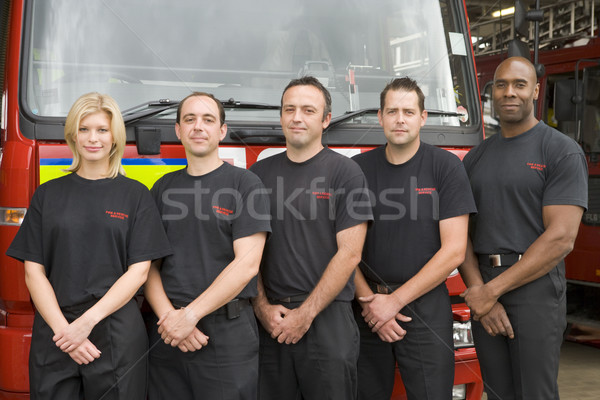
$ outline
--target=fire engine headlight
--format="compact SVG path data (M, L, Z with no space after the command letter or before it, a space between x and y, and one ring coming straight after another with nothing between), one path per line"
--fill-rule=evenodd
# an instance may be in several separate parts
M470 347L474 346L471 328L471 321L462 322L458 321L454 321L453 326L453 339L455 348L459 348Z
M20 226L24 218L26 212L26 208L12 208L0 207L0 225L9 225Z
M452 395L452 399L455 400L461 400L466 399L466 384L459 384L461 385L457 385L453 386Z

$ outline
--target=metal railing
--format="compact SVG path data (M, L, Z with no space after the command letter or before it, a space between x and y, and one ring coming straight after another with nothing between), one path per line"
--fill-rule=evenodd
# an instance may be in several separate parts
M600 7L600 0L567 0L540 7L544 12L544 18L539 27L540 43L539 50L547 50L561 47L577 40L597 36L598 19L597 12ZM499 10L499 4L494 8L488 9L486 14L471 23L471 35L474 40L473 47L475 55L494 54L506 51L508 43L514 36L514 16L507 16L496 18L492 17L492 13ZM525 38L529 43L533 43L534 25L531 21L529 27L529 37ZM502 2L503 7L507 4Z

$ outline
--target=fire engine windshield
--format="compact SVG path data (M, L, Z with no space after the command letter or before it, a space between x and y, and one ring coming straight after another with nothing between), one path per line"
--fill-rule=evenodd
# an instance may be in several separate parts
M112 95L124 111L146 103L163 99L180 100L192 91L204 91L212 93L221 100L279 105L282 89L291 79L309 74L317 77L332 93L334 117L353 111L379 106L379 93L393 77L408 76L418 81L426 96L426 109L435 110L429 117L428 125L469 127L478 117L477 97L463 2L454 0L383 0L375 1L353 0L233 0L226 2L187 0L170 1L162 0L40 0L29 3L27 18L29 30L23 52L25 81L23 106L34 117L64 117L75 99L85 92L96 91ZM278 110L239 107L227 112L228 121L255 121L278 122ZM376 115L366 113L361 123L377 123ZM157 117L174 118L170 110Z

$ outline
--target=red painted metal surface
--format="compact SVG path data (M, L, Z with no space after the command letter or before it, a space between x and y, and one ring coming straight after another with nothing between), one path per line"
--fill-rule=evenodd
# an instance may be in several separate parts
M29 351L31 340L31 328L0 327L0 372L0 392L19 392L23 393L29 391L28 366Z
M3 324L0 328L0 399L27 399L29 390L28 369L28 361L33 313L28 292L25 286L23 268L22 264L7 257L5 253L17 230L16 226L0 225L0 308L3 314ZM5 82L3 96L5 100L5 128L1 135L3 143L2 156L2 167L0 171L0 207L23 208L28 206L32 194L36 186L35 156L34 143L21 135L19 127L18 89L19 83L20 34L10 35L7 51ZM13 1L11 7L11 26L13 30L20 32L23 6L21 1Z

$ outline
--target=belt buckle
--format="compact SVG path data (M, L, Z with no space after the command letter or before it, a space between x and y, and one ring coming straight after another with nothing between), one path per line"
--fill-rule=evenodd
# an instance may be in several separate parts
M501 255L499 254L490 254L489 257L489 261L491 266L494 267L498 267L502 265L501 259Z
M377 284L376 287L377 293L382 294L389 294L389 290L385 285Z

